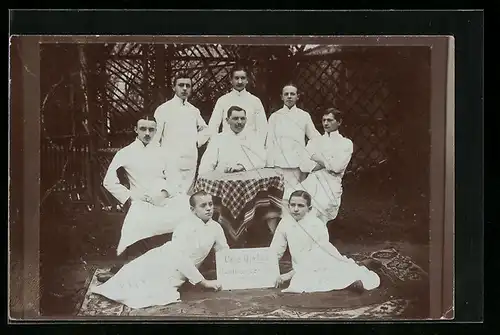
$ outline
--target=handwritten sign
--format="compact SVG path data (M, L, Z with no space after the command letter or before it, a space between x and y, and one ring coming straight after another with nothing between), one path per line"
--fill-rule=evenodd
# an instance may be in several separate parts
M276 254L268 248L245 248L241 249L227 249L216 253L217 280L221 283L223 290L249 289L258 288L267 288L274 287L276 279L280 273Z

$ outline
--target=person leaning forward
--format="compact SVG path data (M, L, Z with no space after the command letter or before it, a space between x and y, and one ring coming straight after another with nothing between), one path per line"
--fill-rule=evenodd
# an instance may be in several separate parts
M122 226L120 239L116 251L118 256L128 258L127 252L139 243L144 242L139 253L151 247L146 241L154 237L172 233L183 217L189 215L188 196L178 189L177 184L168 182L165 175L166 167L162 149L151 140L155 133L157 124L155 118L150 116L139 117L134 129L137 136L133 142L118 151L113 158L109 166L103 181L103 186L122 204L128 204L129 207ZM129 189L121 183L118 176L118 169L123 169L130 185ZM116 265L109 275L103 275L102 281L117 271L120 265Z

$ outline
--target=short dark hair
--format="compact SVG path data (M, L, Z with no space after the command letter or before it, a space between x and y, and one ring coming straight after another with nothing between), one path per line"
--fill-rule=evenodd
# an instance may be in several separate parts
M189 204L191 207L195 207L196 205L196 197L199 197L208 195L210 194L203 190L201 190L192 194L189 199Z
M145 113L147 114L143 114L137 117L136 123L136 125L139 120L155 121L153 122L157 123L157 121L153 114Z
M246 116L246 111L242 108L238 106L232 106L228 109L227 113L227 117L230 118L232 114L233 111L244 111Z
M247 67L241 64L236 64L232 67L231 72L231 78L233 77L235 72L240 71L244 71L247 76L249 75Z
M291 82L287 82L283 85L282 90L286 87L290 86L296 88L298 93L299 90L298 87L295 83Z
M306 200L307 206L310 207L311 207L312 201L311 195L307 192L303 190L296 190L291 194L289 198L289 203L293 197L301 197Z
M326 115L332 114L334 117L337 122L342 123L344 117L344 113L340 110L334 107L330 107L330 108L323 109L323 111L321 115L322 117Z
M175 86L177 82L178 79L190 79L191 83L192 82L192 78L185 72L177 72L177 73L174 78L173 82L173 86Z

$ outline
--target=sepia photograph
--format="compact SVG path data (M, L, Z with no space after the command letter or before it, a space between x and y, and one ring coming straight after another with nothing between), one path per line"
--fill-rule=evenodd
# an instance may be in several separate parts
M272 37L214 37L49 36L22 38L11 38L11 73L23 74L11 79L11 90L24 91L22 96L11 101L12 110L24 110L24 121L12 119L10 128L34 126L34 132L24 130L25 143L12 143L12 150L32 150L33 155L18 163L38 176L39 185L10 194L9 243L9 317L22 320L27 314L33 318L98 320L102 318L182 320L292 319L313 320L415 320L453 317L453 215L445 183L454 184L445 173L453 158L448 137L452 131L453 97L453 39L448 37L362 37L352 38ZM25 203L31 204L33 222L25 223L27 210ZM13 180L23 172L14 169L10 173ZM35 110L28 121L26 107ZM27 149L26 139L36 141Z

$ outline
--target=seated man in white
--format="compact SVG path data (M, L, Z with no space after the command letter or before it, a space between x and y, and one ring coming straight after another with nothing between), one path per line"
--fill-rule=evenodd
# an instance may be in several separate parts
M121 203L130 205L122 226L120 239L117 249L117 255L122 254L128 247L141 240L158 235L172 233L182 218L189 215L188 195L177 189L177 187L168 183L165 174L165 160L163 156L163 150L156 144L150 142L156 131L156 122L154 117L146 116L139 119L134 129L137 135L136 139L129 145L119 150L113 158L109 166L103 181L103 186ZM117 172L119 168L123 169L130 185L130 189L121 184ZM111 272L117 272L116 268Z
M257 135L253 132L244 131L247 119L245 110L237 106L231 106L227 112L227 122L230 128L212 137L201 160L199 170L199 175L205 174L211 171L217 171L225 173L231 173L251 170L265 167L266 154L263 142L256 139Z
M99 294L133 308L143 308L153 306L170 304L181 301L178 289L184 282L188 281L193 285L198 285L207 289L219 290L221 287L217 280L206 280L198 269L213 247L217 251L224 250L229 248L224 232L220 224L212 220L213 208L212 196L200 190L189 198L189 204L192 212L174 231L172 240L159 247L155 248L124 266L116 275L105 283L92 289L92 293Z
M317 216L325 223L335 219L338 213L341 204L342 186L342 180L345 171L350 161L353 151L353 142L349 139L341 135L338 130L342 122L342 112L334 108L329 108L323 113L322 122L325 133L322 136L312 139L307 145L304 159L300 166L301 171L309 173L306 179L294 187L285 190L284 199L287 199L294 190L305 190L311 195L313 200L312 204Z

